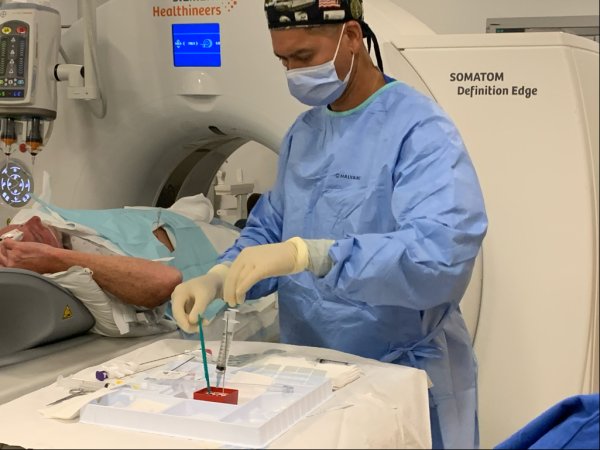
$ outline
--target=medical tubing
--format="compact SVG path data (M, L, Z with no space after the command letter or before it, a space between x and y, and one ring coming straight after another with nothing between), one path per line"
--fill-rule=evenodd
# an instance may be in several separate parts
M100 86L100 76L98 68L96 29L96 4L86 0L79 0L79 8L82 13L85 26L84 29L86 34L85 37L89 45L84 48L84 52L89 50L89 59L91 63L91 71L88 70L85 83L87 87L88 80L94 80L91 82L97 90L98 98L95 100L100 102L100 109L99 113L94 106L90 108L94 116L101 119L105 117L107 110L106 101Z
M161 361L165 359L172 358L176 356L179 356L187 353L189 352L185 351L183 352L156 359L139 363L139 365L148 364L154 362Z
M380 49L377 38L375 34L368 24L362 21L360 22L364 37L367 39L368 51L370 55L371 47L371 41L373 44L377 61L377 64L381 72L384 73L383 61L381 55Z

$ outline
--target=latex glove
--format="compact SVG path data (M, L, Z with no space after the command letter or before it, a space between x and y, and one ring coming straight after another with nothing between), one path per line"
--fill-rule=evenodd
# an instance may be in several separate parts
M222 297L223 287L224 281L229 270L229 266L222 264L218 264L212 268L204 275L192 279L178 285L174 290L171 296L172 311L174 318L181 329L188 333L194 333L198 331L198 314L202 315L209 304L214 300Z
M292 274L306 270L309 264L309 258L308 249L305 242L300 237L294 237L284 242L275 244L269 244L247 247L238 255L231 266L224 285L223 298L231 307L235 307L245 301L247 291L256 283L267 278Z

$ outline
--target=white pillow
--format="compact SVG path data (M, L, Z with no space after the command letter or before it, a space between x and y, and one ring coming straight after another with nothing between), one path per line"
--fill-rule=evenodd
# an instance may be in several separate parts
M91 269L75 266L64 272L44 275L70 291L87 307L96 320L95 326L89 331L102 335L112 337L130 337L151 335L165 333L177 329L175 322L163 317L167 302L152 311L124 303L109 293L102 290L93 279ZM236 318L239 322L236 326L233 339L243 341L247 340L269 342L278 342L279 337L278 307L276 294L272 294L253 302L239 305ZM223 312L220 312L203 330L206 340L221 340L224 324L223 319ZM183 338L191 337L182 333ZM127 322L128 318L135 321Z
M211 222L214 217L214 208L211 202L202 194L197 194L199 195L184 197L176 201L168 210L178 213L188 218L197 224L206 223Z
M167 303L158 308L150 310L125 303L100 288L93 278L91 269L74 266L64 272L43 275L70 291L85 305L97 321L91 331L105 336L118 337L133 337L151 335L174 331L177 327L175 323L165 318L164 313Z

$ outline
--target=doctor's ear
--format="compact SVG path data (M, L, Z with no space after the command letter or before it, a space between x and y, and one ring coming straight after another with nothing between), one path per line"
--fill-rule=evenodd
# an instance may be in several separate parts
M356 21L353 20L346 23L345 32L350 41L351 48L354 53L357 53L359 49L363 44L363 35L361 25Z

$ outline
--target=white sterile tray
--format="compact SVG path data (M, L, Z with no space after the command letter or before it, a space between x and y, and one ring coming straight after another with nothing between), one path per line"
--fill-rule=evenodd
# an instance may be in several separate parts
M327 377L314 373L306 373L306 369L290 367L269 367L263 366L252 372L275 374L274 383L269 386L258 386L254 384L228 383L225 387L239 390L239 403L235 405L193 399L192 391L205 387L200 380L180 381L188 386L176 391L164 384L144 383L142 388L135 389L128 387L115 389L85 406L80 415L81 422L180 437L218 442L248 448L264 447L321 404L332 395L331 384Z

